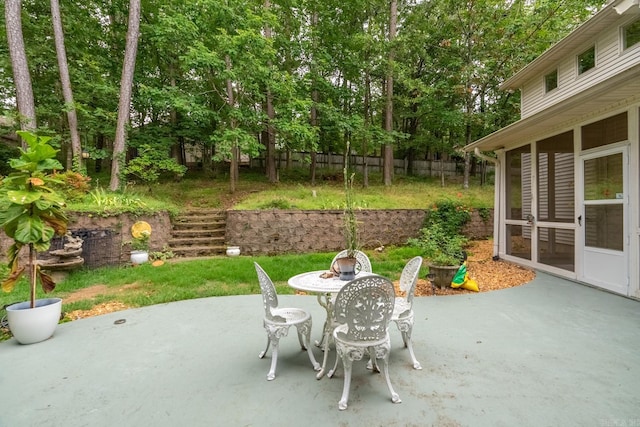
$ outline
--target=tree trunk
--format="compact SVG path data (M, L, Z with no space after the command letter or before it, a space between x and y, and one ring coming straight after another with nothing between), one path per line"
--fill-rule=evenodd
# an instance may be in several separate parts
M275 111L273 105L273 96L269 87L269 83L267 81L265 103L263 108L267 118L266 123L266 128L263 134L263 140L266 150L266 175L270 183L274 183L278 181L275 153L276 149L275 142L275 131L273 127L273 121L275 117ZM272 34L271 27L265 23L264 34L265 39L270 40L272 39ZM264 0L264 6L265 12L268 13L271 5L270 0Z
M129 7L129 16L125 52L120 88L120 95L118 109L118 116L114 143L110 185L109 186L110 190L115 191L120 188L120 172L125 160L124 156L126 147L126 127L129 121L133 79L134 74L138 42L140 21L140 4L141 0L130 0Z
M237 140L234 140L232 144L230 168L230 192L234 193L236 189L239 174L238 169L238 162L239 152ZM227 102L231 112L234 109L235 103L232 80L228 79L226 80ZM231 67L232 67L229 55L225 55L225 60L226 68L230 75ZM236 119L232 116L230 125L232 132L236 127Z
M30 74L28 66L22 30L21 19L21 0L5 0L5 20L7 36L7 40L10 56L16 93L16 99L18 112L20 116L20 126L22 130L32 130L37 128L33 91ZM23 140L22 145L23 149L27 148Z
M390 5L390 12L389 33L388 38L390 47L389 52L386 88L385 130L389 135L393 130L393 74L394 52L393 43L396 35L397 17L397 0L391 0ZM392 184L393 174L393 143L389 142L384 145L383 158L383 177L385 186L389 186Z
M67 117L69 126L71 142L72 166L73 170L77 172L82 172L84 168L82 157L82 151L80 138L78 130L78 124L68 67L62 23L59 4L59 0L51 0L51 11L55 42L58 64L63 95L65 103L67 107Z
M365 128L365 134L366 136L363 141L363 147L362 151L363 161L363 188L369 188L368 161L367 159L369 138L369 133L371 126L371 80L369 71L365 70L365 88L363 104L363 109Z

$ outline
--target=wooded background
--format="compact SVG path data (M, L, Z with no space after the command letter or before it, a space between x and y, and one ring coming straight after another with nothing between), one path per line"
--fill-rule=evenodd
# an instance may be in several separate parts
M56 141L66 154L67 169L83 170L82 150L90 154L96 169L111 170L111 189L118 189L123 167L144 148L184 164L187 147L197 146L206 171L217 160L230 160L230 181L237 180L240 154L263 157L265 173L271 182L277 181L278 155L290 152L306 152L311 182L316 178L316 153L344 153L348 145L352 154L381 156L384 185L393 184L393 158L411 161L464 156L466 185L472 159L455 150L518 119L520 94L499 91L500 84L598 10L606 0L339 0L50 0L6 0L0 39L0 114L5 117L1 130L8 135L18 127L56 136Z

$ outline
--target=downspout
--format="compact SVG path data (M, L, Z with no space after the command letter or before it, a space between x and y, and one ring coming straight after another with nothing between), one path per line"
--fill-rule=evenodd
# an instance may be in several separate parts
M499 241L500 225L499 221L500 217L501 183L501 174L500 161L496 158L489 157L481 153L477 146L474 150L474 154L481 159L493 163L495 172L494 183L494 198L493 243L493 260L495 261L499 259Z

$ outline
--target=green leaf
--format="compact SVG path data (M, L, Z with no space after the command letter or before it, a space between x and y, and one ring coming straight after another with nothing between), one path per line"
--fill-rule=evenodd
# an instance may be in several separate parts
M8 200L15 204L24 205L32 203L41 198L41 193L33 191L8 191L7 196Z
M7 207L6 206L4 210L0 210L0 226L4 227L12 222L17 220L26 210L21 206L12 204Z
M40 161L37 166L38 171L39 170L63 170L64 168L60 162L58 160L54 159L46 159L41 161Z
M24 171L34 172L37 168L37 163L32 161L25 160L20 158L21 159L11 159L9 162L10 167L17 170Z
M26 244L50 240L45 238L46 236L45 224L40 217L24 216L19 219L14 238L17 241ZM51 236L54 234L51 228Z

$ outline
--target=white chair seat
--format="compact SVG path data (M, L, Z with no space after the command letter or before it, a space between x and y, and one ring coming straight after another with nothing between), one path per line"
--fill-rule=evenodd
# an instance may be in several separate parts
M308 321L311 317L310 313L302 309L286 307L287 308L280 308L272 309L272 315L275 317L279 317L283 318L286 323L293 325Z
M265 271L256 263L254 263L261 289L265 314L263 318L263 324L268 336L266 349L259 354L259 358L263 358L272 344L272 360L270 369L267 375L267 380L272 381L275 377L278 355L279 341L281 337L287 336L289 328L292 326L296 327L299 342L301 346L302 350L306 350L313 367L317 372L322 368L316 360L311 350L310 341L310 337L312 325L312 319L310 313L300 308L278 307L278 301L275 286Z
M396 297L393 312L392 319L396 324L401 334L405 347L408 348L414 369L419 370L423 368L416 358L414 353L411 336L414 323L414 313L412 308L414 295L421 265L423 260L418 256L410 260L403 269L399 282L399 288L406 295L402 298Z
M396 299L392 316L392 322L402 317L407 317L411 315L412 309L412 304L408 302L403 298L396 297Z

